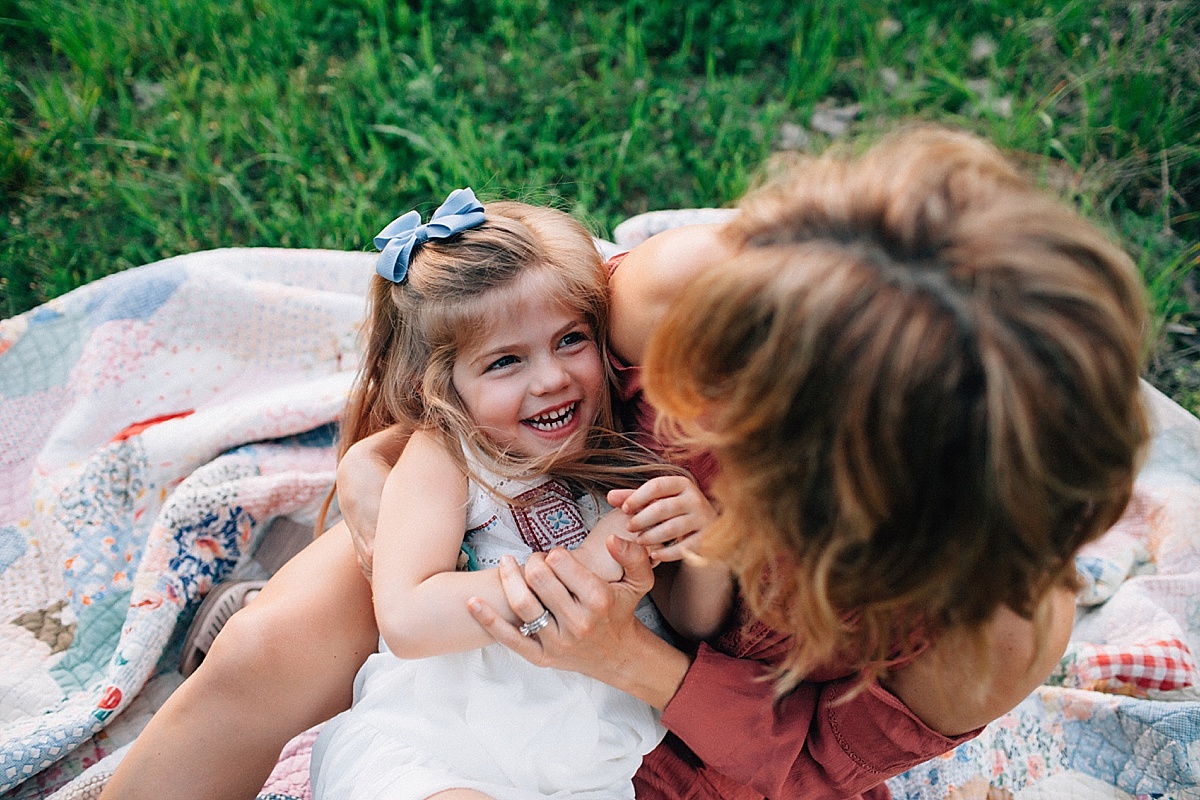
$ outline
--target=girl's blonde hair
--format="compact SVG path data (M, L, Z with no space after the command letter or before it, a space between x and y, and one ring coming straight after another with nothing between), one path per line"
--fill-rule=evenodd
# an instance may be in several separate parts
M453 385L452 374L457 354L483 337L499 303L496 292L514 291L518 276L532 279L520 285L580 314L590 328L606 370L611 370L607 356L608 276L592 238L581 224L562 211L507 200L484 205L485 223L450 239L426 242L413 254L405 282L397 284L376 275L370 287L363 362L342 420L339 456L358 440L396 424L415 430L419 427L443 433L449 451L460 455L463 441L493 470L505 475L554 471L557 476L576 479L582 488L609 488L634 484L636 475L645 476L646 453L618 434L610 397L601 398L599 415L582 452L561 458L528 459L502 449L477 430Z
M1138 391L1145 322L1143 290L1131 260L1078 214L1033 189L994 148L975 137L939 129L915 129L893 136L856 159L833 154L802 164L747 198L727 232L737 256L691 285L651 340L646 361L646 391L666 419L715 454L723 470L714 489L724 513L706 536L706 553L731 562L752 610L772 626L801 634L781 671L781 691L834 655L853 657L869 679L884 672L889 659L911 653L938 630L978 628L1003 604L1030 618L1051 586L1074 581L1073 555L1117 519L1129 499L1138 456L1149 434Z

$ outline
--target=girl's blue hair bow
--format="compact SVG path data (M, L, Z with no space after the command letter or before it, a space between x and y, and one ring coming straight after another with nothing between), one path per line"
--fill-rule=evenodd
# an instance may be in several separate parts
M382 251L377 263L376 272L393 283L405 282L414 247L433 239L445 239L481 225L485 220L484 210L471 188L453 190L446 200L433 214L428 224L422 224L419 212L415 210L408 212L389 223L374 239L375 246Z

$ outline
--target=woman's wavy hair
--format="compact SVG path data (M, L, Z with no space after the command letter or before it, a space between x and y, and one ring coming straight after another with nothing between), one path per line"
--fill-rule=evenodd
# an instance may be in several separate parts
M705 540L707 554L731 562L751 609L770 625L800 634L779 674L782 692L834 655L852 657L869 680L940 630L981 628L1001 604L1034 621L1047 589L1074 581L1076 550L1114 523L1127 505L1139 456L1149 435L1138 387L1146 319L1142 284L1128 256L1075 212L1033 188L996 149L971 135L920 127L895 134L857 158L833 153L801 164L747 197L726 233L738 255L690 285L651 340L646 361L646 391L669 424L715 454L722 469L714 490L724 512Z
M342 420L339 457L358 440L398 423L414 431L418 427L441 432L451 453L462 454L458 442L465 442L490 468L503 475L552 472L591 490L635 485L646 477L650 455L618 433L611 397L602 398L600 415L590 430L582 452L532 459L504 450L478 431L453 385L452 375L456 354L483 338L521 276L531 278L519 284L523 290L536 292L581 315L592 331L612 388L613 382L607 352L608 276L591 236L581 224L562 211L507 200L484 204L486 222L451 239L426 242L412 256L407 281L397 284L375 275L369 291L364 357Z

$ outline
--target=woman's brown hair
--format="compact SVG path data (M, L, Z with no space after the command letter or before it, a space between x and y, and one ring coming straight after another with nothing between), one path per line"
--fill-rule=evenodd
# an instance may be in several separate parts
M747 198L727 232L737 256L690 285L650 342L645 369L647 394L668 421L715 454L723 470L714 489L723 515L705 538L706 553L731 562L750 607L769 624L801 634L781 673L783 690L835 654L852 657L869 678L940 630L980 626L1002 604L1031 618L1049 587L1074 580L1073 554L1117 519L1129 499L1138 456L1148 436L1138 383L1145 320L1143 291L1131 259L1077 213L1032 188L993 147L969 135L938 129L913 129L893 136L857 158L834 154L804 163Z

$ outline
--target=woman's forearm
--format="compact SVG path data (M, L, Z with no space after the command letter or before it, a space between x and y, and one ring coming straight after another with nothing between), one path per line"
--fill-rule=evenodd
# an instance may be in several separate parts
M595 678L636 697L660 710L665 709L678 691L692 663L692 657L664 641L643 626L639 626L640 633L639 641L631 642L625 650L627 657L612 664L600 674L592 674Z
M337 466L337 493L339 508L350 532L362 570L368 578L372 573L374 544L379 517L382 492L388 476L399 458L412 433L406 426L394 425L354 444L342 457Z

